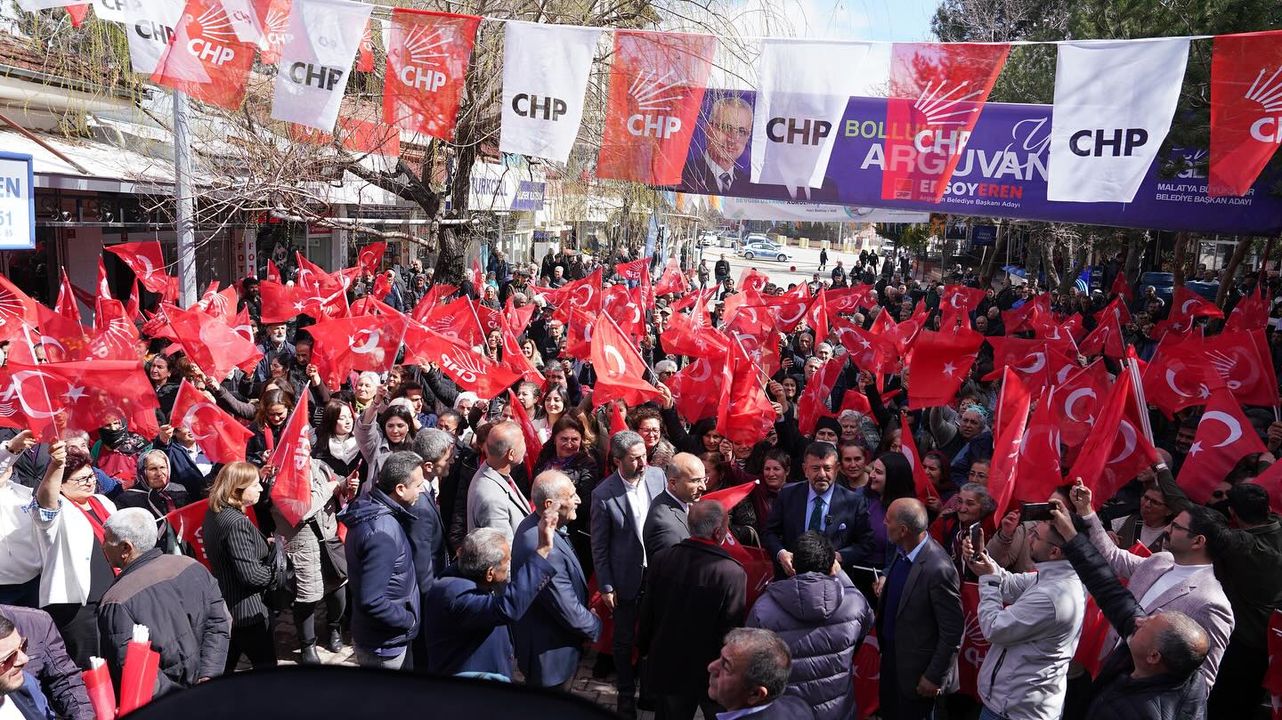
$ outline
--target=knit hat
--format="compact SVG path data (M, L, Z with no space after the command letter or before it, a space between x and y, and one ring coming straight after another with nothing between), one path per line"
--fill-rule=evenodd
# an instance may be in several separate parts
M826 416L821 418L817 421L815 430L816 434L820 429L827 429L832 430L839 438L841 434L841 427L836 418Z

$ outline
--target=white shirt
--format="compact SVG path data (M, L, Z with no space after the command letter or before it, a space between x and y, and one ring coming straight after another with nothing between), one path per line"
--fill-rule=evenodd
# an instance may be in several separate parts
M1162 526L1155 528L1151 528L1140 522L1138 536L1138 540L1146 547L1150 547L1163 535L1168 532L1170 526Z
M182 446L190 457L197 470L203 475L208 475L214 464L204 453L198 444L190 448Z
M643 553L644 558L644 550L643 529L650 506L651 500L642 474L633 485L623 478L626 500L633 518L638 539L642 541Z
M726 192L734 181L735 169L733 166L728 168L723 167L713 160L710 154L705 151L704 158L717 183L717 189L721 192ZM723 185L722 175L729 175L729 180L724 181L724 188Z
M27 508L32 502L33 490L7 480L0 488L0 585L14 585L28 582L39 574L43 566L40 546L33 525L33 518Z
M1200 565L1181 565L1177 564L1156 580L1139 601L1140 605L1147 611L1151 611L1155 602L1169 589L1184 582L1193 575L1204 570L1212 568L1210 564Z
M689 512L689 504L682 501L674 495L667 489L665 489L664 492L675 501L684 511Z

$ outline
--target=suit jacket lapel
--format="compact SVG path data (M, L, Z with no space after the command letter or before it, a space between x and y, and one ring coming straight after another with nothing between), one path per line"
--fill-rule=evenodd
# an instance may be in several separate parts
M923 571L927 554L932 550L929 546L929 539L927 547L923 547L921 552L917 556L916 560L912 563L910 571L903 588L896 611L896 617L903 610L906 601L911 595L916 582Z
M492 467L487 466L487 472L492 475L495 481L501 488L512 504L519 508L526 514L530 513L529 503L525 502L523 498L516 494L514 483L509 483L507 479L500 473Z
M586 588L586 581L583 575L583 571L578 562L572 546L567 537L558 532L554 534L554 544L558 547L560 551L566 555L566 562L571 568L572 579L575 584L576 588L582 587Z

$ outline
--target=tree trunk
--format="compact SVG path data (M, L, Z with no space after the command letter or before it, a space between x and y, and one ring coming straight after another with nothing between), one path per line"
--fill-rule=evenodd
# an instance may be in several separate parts
M1216 306L1223 307L1234 274L1243 261L1251 246L1253 238L1249 236L1240 236L1232 256L1220 275L1220 282L1216 298Z
M981 272L981 288L988 289L991 285L996 264L1000 255L1004 252L1007 242L1007 237L1009 233L1010 222L1001 222L998 225L993 251L987 260Z
M1187 247L1190 235L1186 232L1180 232L1176 234L1174 249L1174 261L1173 265L1174 287L1182 287L1185 281L1185 270Z
M1131 232L1128 236L1128 243L1127 252L1122 271L1128 285L1137 280L1143 251L1147 244L1148 236L1147 231L1142 234Z
M1060 283L1060 277L1054 262L1054 253L1055 247L1054 243L1048 241L1044 241L1041 248L1042 254L1042 261L1047 275L1046 280L1046 288L1058 287Z

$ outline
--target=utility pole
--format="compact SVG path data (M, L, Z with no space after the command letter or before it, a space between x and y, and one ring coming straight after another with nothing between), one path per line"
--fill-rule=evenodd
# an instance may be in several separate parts
M174 152L177 255L177 273L179 284L178 304L182 307L190 307L196 303L198 291L196 273L195 250L194 202L192 188L192 169L189 130L189 103L186 94L176 90L172 91Z

